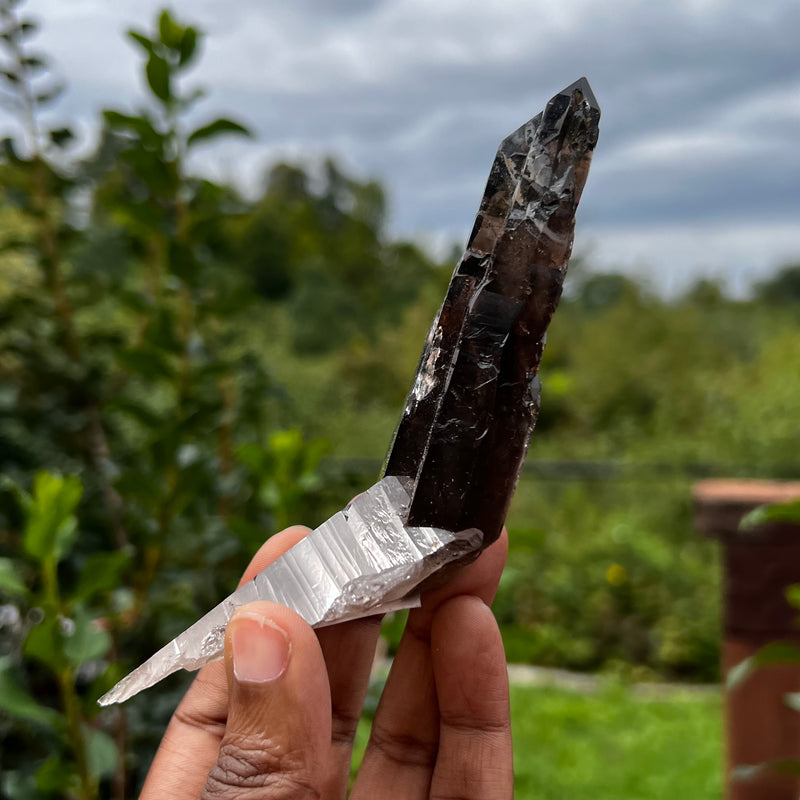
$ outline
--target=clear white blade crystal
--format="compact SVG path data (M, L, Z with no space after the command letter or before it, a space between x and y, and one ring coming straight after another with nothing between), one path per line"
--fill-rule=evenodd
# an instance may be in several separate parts
M310 625L317 627L415 605L414 588L444 565L480 548L483 535L475 529L456 533L428 527L408 527L404 526L410 499L400 479L388 475L315 530L123 679L97 702L103 705L122 702L180 669L195 670L223 656L225 630L231 615L240 606L256 600L266 600L283 604L300 614Z

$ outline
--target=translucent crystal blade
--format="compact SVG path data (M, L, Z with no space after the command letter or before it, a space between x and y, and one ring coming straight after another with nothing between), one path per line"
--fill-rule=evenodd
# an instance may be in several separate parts
M474 530L455 533L431 528L404 526L410 495L397 477L390 476L383 479L311 533L126 677L99 700L101 705L122 702L179 669L194 670L223 656L226 625L237 608L256 599L278 602L296 611L311 625L317 627L417 604L412 593L416 586L443 565L481 547L481 534Z

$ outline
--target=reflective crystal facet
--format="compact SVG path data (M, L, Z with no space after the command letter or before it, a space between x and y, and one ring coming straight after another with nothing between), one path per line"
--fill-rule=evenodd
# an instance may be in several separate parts
M401 481L389 475L358 497L346 508L333 516L121 681L99 701L102 706L123 701L179 669L195 670L223 655L225 632L228 621L238 606L257 600L278 602L296 611L310 624L316 627L418 604L414 590L417 585L445 564L479 548L482 536L474 529L457 533L430 528L406 527L404 523L408 508L409 496Z

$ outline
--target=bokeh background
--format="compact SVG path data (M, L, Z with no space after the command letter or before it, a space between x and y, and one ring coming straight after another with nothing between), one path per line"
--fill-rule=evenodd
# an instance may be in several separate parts
M587 74L603 109L601 136L578 220L575 256L542 366L543 410L510 518L511 552L495 607L510 661L595 675L596 694L515 686L513 698L520 798L719 796L719 699L714 689L643 705L629 683L710 684L718 679L719 623L717 551L692 531L690 488L701 476L796 477L800 468L800 189L800 59L795 52L800 8L795 2L560 3L370 2L175 2L167 14L151 2L0 0L0 139L0 797L133 797L187 677L177 676L121 708L100 712L95 698L232 590L252 553L268 535L295 521L316 525L376 479L424 338L468 231L497 143L564 86ZM384 628L390 654L403 620L396 616Z

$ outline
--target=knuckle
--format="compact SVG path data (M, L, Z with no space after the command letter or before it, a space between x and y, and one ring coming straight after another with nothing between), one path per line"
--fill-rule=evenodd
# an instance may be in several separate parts
M383 730L380 726L374 724L370 737L369 746L381 754L383 758L402 767L408 768L431 767L435 763L438 743L434 741L425 741L413 735L400 735L396 733Z
M356 714L344 709L338 709L334 708L332 711L332 725L331 729L332 739L332 744L336 746L352 746L360 719L360 714Z
M295 800L319 800L321 795L308 773L306 760L301 752L279 751L268 741L256 743L227 740L221 745L217 762L210 772L200 800L224 800L231 797L240 800L281 800L286 797Z

